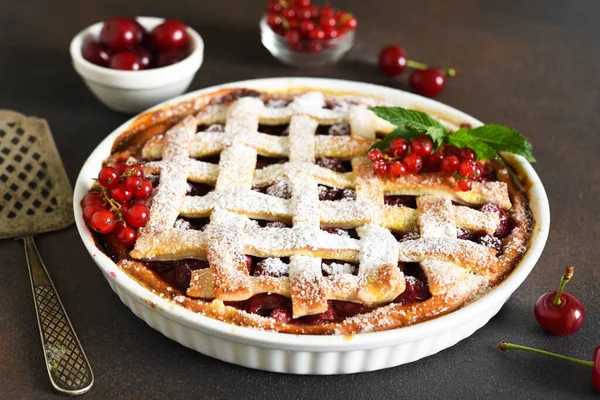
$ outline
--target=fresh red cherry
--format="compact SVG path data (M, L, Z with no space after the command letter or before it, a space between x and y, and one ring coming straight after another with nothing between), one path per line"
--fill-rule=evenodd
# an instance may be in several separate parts
M408 61L406 51L402 47L394 45L389 45L382 49L379 55L379 69L386 75L392 77L398 76L406 70Z
M177 63L185 58L184 52L180 49L173 49L158 53L156 56L156 64L158 67L162 67Z
M147 69L150 68L153 60L153 56L151 52L146 48L141 46L136 46L135 50L134 51L138 56L141 62L143 69Z
M568 361L592 368L592 383L596 389L600 390L600 346L595 347L591 361L583 360L570 357L555 353L525 346L504 342L500 342L498 347L501 351L514 350L526 351L544 355Z
M164 22L153 29L150 34L150 40L152 44L157 51L166 51L172 49L182 49L188 44L188 34L184 23L175 19L169 19Z
M100 42L115 52L120 52L130 50L140 43L143 37L143 32L135 19L129 18L116 17L105 22L100 33Z
M424 157L430 155L432 151L433 145L430 139L426 137L419 137L412 140L411 145L411 152L421 157Z
M135 52L123 52L115 54L111 57L109 67L113 69L124 70L130 70L135 71L143 69L142 61Z
M88 41L83 45L82 50L82 54L84 58L88 61L100 66L105 67L109 67L110 57L112 53L109 48L99 43L92 41Z
M534 312L536 319L541 326L548 331L556 335L569 335L574 333L581 328L585 318L585 311L583 306L577 297L568 293L564 292L564 288L573 276L574 266L568 266L561 278L559 290L543 294L536 302Z
M413 70L410 76L409 83L410 87L414 92L423 96L433 98L440 94L445 87L447 82L446 74L442 70L434 68L428 68L424 70L417 69Z

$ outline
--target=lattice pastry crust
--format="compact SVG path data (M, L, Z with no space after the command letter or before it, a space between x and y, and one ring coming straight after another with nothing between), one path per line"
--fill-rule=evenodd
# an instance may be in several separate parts
M141 229L130 259L120 260L120 266L141 282L150 282L152 273L139 261L164 261L194 258L208 260L210 267L194 271L186 295L174 298L182 305L218 319L238 324L295 333L351 333L386 329L415 323L453 310L503 278L515 265L526 250L532 226L526 199L517 188L506 170L499 170L499 181L475 183L472 191L461 192L452 177L429 173L404 176L394 181L377 178L365 153L378 136L388 134L395 127L377 117L365 107L375 103L369 98L326 95L333 107L325 108L324 93L312 91L296 94L288 105L273 107L256 97L242 97L228 103L203 106L195 115L188 115L165 133L151 137L142 148L142 157L153 160L143 165L146 174L160 174L160 181L152 200L149 224ZM259 293L277 293L291 299L294 318L326 312L329 300L341 300L367 305L374 310L339 322L316 325L297 325L283 323L226 306L223 302L246 300ZM515 226L503 244L503 253L498 256L493 248L457 238L457 228L493 234L499 225L498 213L475 210L485 203L493 203L510 212ZM405 305L390 303L405 290L405 278L397 262L418 262L427 277L431 298L423 302ZM281 276L251 276L246 265L246 255L266 258L282 272ZM319 201L318 185L352 189L356 194L355 200ZM315 164L317 157L333 157L351 161L352 172L339 173ZM350 274L341 267L324 277L321 271L322 258L358 264L358 274ZM291 193L288 200L252 190L256 186L271 185L281 181ZM319 125L349 123L351 135L347 136L316 135ZM391 206L384 203L384 195L416 195L416 208ZM203 230L182 229L175 224L179 217L211 219ZM188 181L214 185L214 190L203 196L186 196ZM288 136L275 136L259 132L259 125L289 124ZM288 157L288 162L255 169L258 155L270 157ZM321 228L356 228L358 238L333 234ZM224 132L197 131L197 125L224 124ZM284 222L292 227L261 227L254 219ZM218 165L198 160L198 158L221 154ZM414 233L411 239L398 241L392 233ZM154 283L153 290L164 293L168 286L163 282ZM289 263L282 262L279 257L289 257Z

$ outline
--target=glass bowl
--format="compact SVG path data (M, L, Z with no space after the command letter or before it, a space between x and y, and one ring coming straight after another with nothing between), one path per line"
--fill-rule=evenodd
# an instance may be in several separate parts
M267 24L266 15L260 19L261 39L262 43L276 59L285 64L296 67L308 67L332 64L338 61L354 44L355 34L356 30L352 30L334 39L322 40L301 40L293 42L289 42L286 37L278 34Z

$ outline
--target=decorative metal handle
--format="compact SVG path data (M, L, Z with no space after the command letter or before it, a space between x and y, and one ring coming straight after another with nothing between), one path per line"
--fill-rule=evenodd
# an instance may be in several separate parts
M23 238L30 276L41 339L47 369L51 383L56 390L71 395L83 394L89 390L93 384L94 379L92 370L82 347L47 271L39 254L32 236L27 236Z

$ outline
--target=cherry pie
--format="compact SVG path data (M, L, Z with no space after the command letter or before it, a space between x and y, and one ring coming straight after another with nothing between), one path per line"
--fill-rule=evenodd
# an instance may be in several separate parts
M390 329L418 323L455 310L507 277L526 251L534 224L527 200L515 175L504 164L485 160L486 179L474 183L471 191L460 191L454 178L440 173L407 174L394 179L377 177L367 154L371 144L396 128L367 109L378 102L372 98L315 91L274 93L227 89L142 116L116 142L107 165L125 161L140 164L155 188L147 202L151 215L132 246L126 247L112 236L95 235L98 244L123 270L148 289L194 311L225 322L288 333L315 334L347 334ZM450 130L458 127L443 121Z

